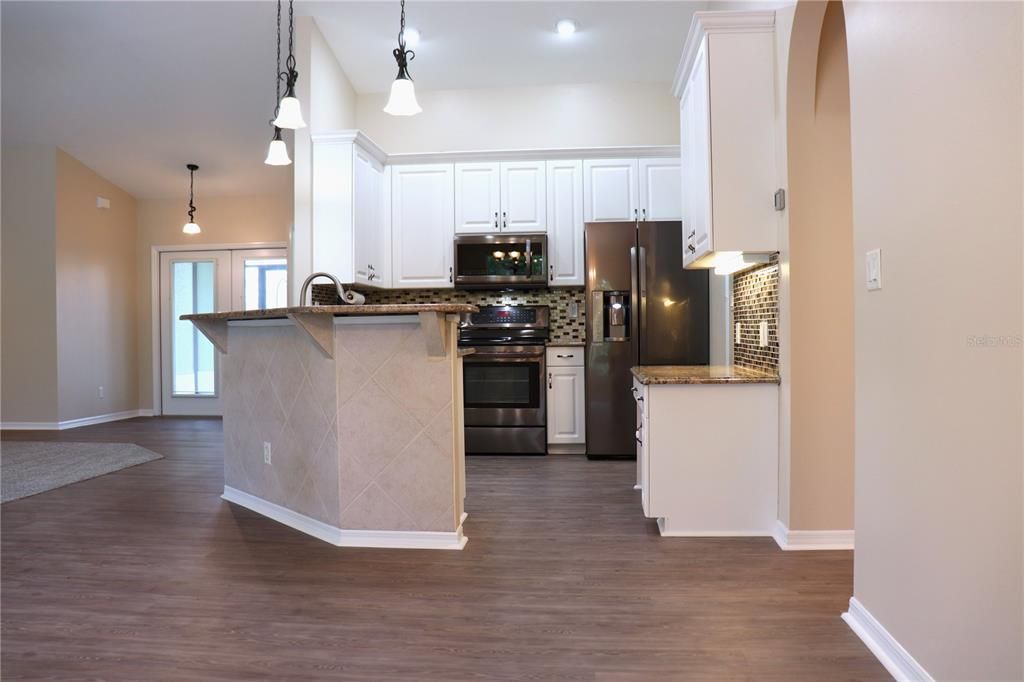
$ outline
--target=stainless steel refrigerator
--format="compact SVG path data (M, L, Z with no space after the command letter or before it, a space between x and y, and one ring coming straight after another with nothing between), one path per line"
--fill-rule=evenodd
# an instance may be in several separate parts
M636 407L631 393L632 383L631 367L637 365L700 365L709 363L709 273L705 270L684 270L682 264L682 230L680 222L601 223L585 225L586 293L586 438L588 458L635 457Z

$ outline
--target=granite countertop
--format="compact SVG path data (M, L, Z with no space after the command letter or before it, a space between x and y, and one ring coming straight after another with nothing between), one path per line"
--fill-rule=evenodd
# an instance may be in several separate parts
M689 366L636 366L631 368L631 373L644 385L684 384L724 384L779 383L779 376L775 373L733 365Z
M456 313L477 312L477 306L468 304L444 304L393 304L371 305L334 305L300 306L259 310L234 311L181 315L181 320L243 320L284 318L290 314L305 313L339 316L365 316L415 314L423 312L444 313Z
M562 340L548 339L545 345L549 346L584 347L586 342L582 340Z

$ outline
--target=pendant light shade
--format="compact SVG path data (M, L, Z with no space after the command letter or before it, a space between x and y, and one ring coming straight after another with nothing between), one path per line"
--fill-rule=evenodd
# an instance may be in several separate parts
M197 164L190 163L185 166L190 174L188 214L188 221L182 228L183 233L191 235L200 233L202 228L195 222L194 217L196 210L194 203L194 174L199 168Z
M406 78L397 78L392 85L388 101L383 111L389 114L397 116L411 116L419 113L423 110L418 103L416 98L413 80Z
M265 164L275 166L282 166L291 164L291 160L288 153L287 147L281 136L281 132L279 128L275 128L275 134L269 146L267 155L264 162Z
M408 62L415 58L415 51L406 49L405 0L401 0L401 7L400 30L398 36L398 47L392 51L398 66L398 73L392 85L388 101L383 110L387 114L398 116L409 116L419 114L422 110L417 101L413 82L408 72Z
M273 123L275 127L283 129L298 129L307 127L302 115L300 102L294 95L293 91L289 88L288 93L281 99L279 107L279 112Z

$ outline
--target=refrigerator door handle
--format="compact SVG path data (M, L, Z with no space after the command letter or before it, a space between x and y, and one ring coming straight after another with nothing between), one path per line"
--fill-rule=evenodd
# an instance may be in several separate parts
M640 342L639 311L642 292L639 283L642 277L643 247L632 246L630 250L631 293L630 300L630 330L631 344L633 348L633 362L639 362L639 356L638 351Z

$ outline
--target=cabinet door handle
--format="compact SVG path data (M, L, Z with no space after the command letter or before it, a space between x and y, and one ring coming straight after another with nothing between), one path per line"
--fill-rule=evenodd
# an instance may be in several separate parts
M634 216L634 220L637 220L638 218L638 210L634 208L633 210Z
M692 244L689 244L687 247L690 253L695 253L696 249L695 248Z
M497 230L499 227L499 220L498 211L494 212L494 226Z
M550 281L554 281L553 265L549 265L549 275Z
M575 355L573 354L556 354L556 357L560 359L570 359L575 357Z
M508 229L507 212L502 211L502 223L503 221L502 229Z
M688 234L688 238L691 239L694 237L695 237L695 230L693 230Z
M645 207L643 210L642 208L642 220L645 221L647 220L646 211Z
M453 267L449 266L449 282L453 284Z
M553 384L552 382L553 376L552 372L549 372L548 379L548 388L551 389L553 388Z

